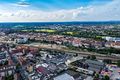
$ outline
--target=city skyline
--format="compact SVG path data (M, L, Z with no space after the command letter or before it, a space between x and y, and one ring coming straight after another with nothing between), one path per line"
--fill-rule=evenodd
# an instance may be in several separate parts
M110 20L115 21L120 20L120 15L119 9L120 11L120 4L119 6L120 1L118 0L59 0L61 1L55 0L20 0L0 0L1 5L0 6L0 22L56 22L73 21L112 21Z

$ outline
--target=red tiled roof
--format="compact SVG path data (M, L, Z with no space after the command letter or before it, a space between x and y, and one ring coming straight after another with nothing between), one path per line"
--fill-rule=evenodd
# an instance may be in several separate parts
M48 73L47 69L41 66L37 68L37 72L41 73L45 75Z

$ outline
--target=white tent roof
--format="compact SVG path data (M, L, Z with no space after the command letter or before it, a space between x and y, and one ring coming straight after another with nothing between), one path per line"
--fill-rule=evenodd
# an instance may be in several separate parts
M66 73L64 74L63 74L54 78L54 80L74 80L74 78L68 74Z

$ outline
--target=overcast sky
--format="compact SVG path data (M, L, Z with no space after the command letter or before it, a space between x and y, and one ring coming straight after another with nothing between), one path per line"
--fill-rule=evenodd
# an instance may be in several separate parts
M120 0L0 0L0 22L51 22L58 21L56 22L63 21L61 22L66 21L105 21L116 20L114 21L120 20Z

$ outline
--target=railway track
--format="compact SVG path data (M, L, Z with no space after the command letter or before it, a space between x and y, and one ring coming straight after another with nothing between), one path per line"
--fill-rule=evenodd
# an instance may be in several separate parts
M89 52L77 51L68 49L58 48L49 47L39 46L41 45L37 46L31 45L33 46L26 44L28 45L24 44L26 45L21 44L23 45L18 45L20 46L24 46L28 47L26 46L31 47L35 47L40 49L44 49L51 50L64 52L69 53L76 53L82 56L83 57L87 57L89 55L95 55L97 59L104 60L105 59L109 59L113 61L117 61L120 60L120 56L118 56L106 55L93 52Z

